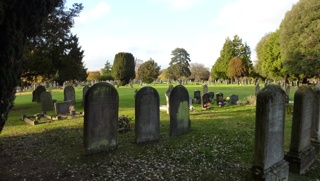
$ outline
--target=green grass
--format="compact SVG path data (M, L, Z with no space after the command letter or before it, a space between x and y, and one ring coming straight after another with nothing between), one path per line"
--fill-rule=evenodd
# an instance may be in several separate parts
M160 120L161 138L159 142L138 145L134 143L134 130L118 134L118 149L110 152L101 153L89 156L84 156L83 145L83 118L69 119L31 126L20 120L23 114L30 115L41 112L40 104L30 102L32 98L31 92L17 94L14 108L10 113L9 118L0 137L0 180L90 180L243 180L251 166L253 152L255 113L255 106L233 106L229 105L208 110L201 110L200 105L195 105L196 111L190 113L192 131L186 134L173 137L169 137L169 117L165 111L160 111ZM118 88L119 98L119 115L127 115L134 118L134 90L141 88L135 84L135 88L123 87ZM215 93L222 92L226 96L237 94L241 100L250 95L254 95L254 86L222 85L209 85L209 90ZM319 168L319 161L317 161L305 175L290 174L289 180L315 180L320 177ZM292 115L286 114L285 137L285 151L287 152L290 144L291 124ZM161 106L166 104L165 95L168 85L154 85L159 93ZM80 112L84 110L81 105L82 95L82 89L75 88L76 92L76 100L75 109ZM58 101L63 101L63 90L52 90L52 97ZM191 98L195 90L203 91L201 85L186 85ZM291 100L296 89L291 88ZM47 113L54 116L53 110Z

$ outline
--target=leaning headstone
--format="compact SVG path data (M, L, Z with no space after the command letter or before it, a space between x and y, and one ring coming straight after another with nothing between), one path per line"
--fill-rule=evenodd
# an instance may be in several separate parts
M191 125L189 115L189 107L188 103L189 99L189 95L187 90L184 86L180 85L178 85L172 89L169 100L170 108L170 136L182 134L189 131L191 129Z
M38 102L39 104L40 100L40 94L45 91L46 91L46 88L44 86L40 85L32 92L32 102Z
M253 165L250 173L247 180L262 180L269 181L284 180L288 180L289 170L288 163L284 159L284 134L285 112L285 92L279 86L273 85L268 85L260 91L257 96L256 118L255 129L254 155L253 160Z
M170 94L173 88L173 86L174 85L170 84L165 94L166 98L167 108L167 113L168 115L170 111L169 106L169 100Z
M313 116L314 94L311 88L312 87L304 86L299 87L294 96L294 103L292 123L291 140L289 152L285 155L285 159L289 162L290 171L295 173L302 174L310 167L313 162L315 158L315 150L313 146L311 146L311 128Z
M238 103L236 102L240 100L239 99L238 95L231 94L229 97L230 99L230 104L234 105Z
M145 86L138 91L136 95L135 104L135 142L137 143L141 143L146 142L155 141L159 140L160 136L160 102L159 95L156 89L152 88L154 87Z
M313 119L312 126L311 143L315 148L317 153L319 153L320 151L320 85L318 84L317 84L314 89L315 97L314 104Z
M64 89L64 101L72 101L72 103L75 103L75 90L73 86L66 86Z
M110 84L103 82L92 85L94 86L90 87L85 97L84 108L85 115L84 116L84 146L85 154L90 154L99 152L112 150L117 148L117 130L119 102L119 98L117 90Z
M196 104L200 104L201 102L201 92L199 90L195 90L194 93L194 103Z
M88 84L87 86L86 84L83 89L83 94L82 103L82 107L84 104L85 96L89 88Z
M205 84L202 85L203 89L203 94L207 93L208 91L208 86Z
M54 106L56 115L64 115L69 114L69 109L71 105L72 107L72 101L66 101L64 102L58 102L54 103Z
M258 82L255 87L255 96L257 96L257 95L260 90L260 87Z
M40 96L42 111L49 111L54 110L54 107L51 93L46 91L45 91L41 93Z

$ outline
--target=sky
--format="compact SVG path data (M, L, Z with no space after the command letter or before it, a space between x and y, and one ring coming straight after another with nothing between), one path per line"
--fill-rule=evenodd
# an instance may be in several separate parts
M184 48L190 55L191 63L200 63L211 69L217 59L220 55L220 52L227 37L231 39L237 34L243 42L248 44L252 52L251 57L253 64L256 59L255 47L262 37L268 33L276 31L284 17L286 12L291 10L292 6L299 0L67 0L66 7L72 7L72 3L82 3L84 7L79 17L76 17L74 26L71 31L79 37L79 43L84 53L83 61L85 66L89 71L93 71L102 69L108 60L112 65L116 53L123 52L130 52L135 58L146 61L152 58L163 69L167 68L172 57L171 52L177 48Z

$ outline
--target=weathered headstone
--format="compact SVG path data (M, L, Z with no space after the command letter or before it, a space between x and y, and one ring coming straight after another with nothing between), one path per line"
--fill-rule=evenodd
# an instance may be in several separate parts
M75 103L75 90L73 86L66 86L64 89L64 101L72 101L72 103Z
M153 141L155 141L159 140L160 136L160 107L159 109L160 103L159 95L157 91L157 90L152 87L147 86L142 88L137 92L135 102L135 142L138 143Z
M238 99L239 101L238 95L231 94L230 97L230 104L234 105L237 104Z
M201 99L201 103L202 109L204 109L205 110L210 108L211 104L209 97L209 95L210 94L206 93L202 95Z
M49 111L54 110L54 107L51 93L46 91L45 91L41 93L40 96L42 111Z
M224 102L223 93L220 93L220 92L216 94L216 97L217 101L216 102L218 106L223 106L224 104Z
M170 94L173 88L173 86L174 85L170 84L165 94L166 98L167 108L167 113L168 115L170 111L169 106L169 100Z
M314 89L315 96L314 105L313 117L312 128L311 139L311 143L315 148L317 153L319 153L320 151L320 85L318 84L317 84Z
M255 127L255 135L254 150L253 165L250 173L247 180L262 180L269 181L284 180L288 180L289 170L288 163L284 159L284 133L285 111L285 92L279 86L273 85L268 85L260 91L257 96L256 118Z
M313 117L314 94L311 88L307 86L300 86L296 92L294 96L294 108L292 122L291 140L289 152L285 155L285 159L289 162L290 171L300 174L304 173L310 166L313 162L315 158L315 150L313 146L311 146L311 128Z
M85 113L84 118L84 142L85 154L90 154L98 152L112 150L117 148L117 130L119 102L119 96L117 90L110 84L103 82L92 85L94 86L90 87L85 97L84 110Z
M45 91L46 91L46 88L44 86L40 85L32 92L32 102L38 102L39 104L40 100L40 94Z
M72 107L72 101L66 101L64 102L58 102L54 103L54 106L56 115L62 115L69 114L69 109L71 105Z
M178 85L172 89L169 100L170 108L170 136L182 134L189 131L191 129L191 125L189 115L189 107L188 103L189 99L189 95L187 90L184 86L180 85Z
M205 84L202 85L203 89L203 94L207 93L208 91L208 86Z
M258 82L255 87L255 96L257 96L257 95L260 90L260 87Z
M201 102L201 92L199 90L195 90L194 93L194 103L196 104L200 104Z
M86 84L83 88L83 92L82 90L83 93L82 104L83 107L84 104L85 96L88 90L89 90L89 86L87 85Z
M207 95L208 93L210 103L213 103L214 101L214 92L208 92Z

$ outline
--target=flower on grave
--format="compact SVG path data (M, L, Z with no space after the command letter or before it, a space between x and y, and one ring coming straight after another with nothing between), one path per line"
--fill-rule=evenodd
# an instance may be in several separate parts
M227 102L228 101L230 100L230 97L227 97L225 98Z
M191 105L189 108L190 111L195 111L195 107Z
M224 104L220 101L218 103L219 108L220 107Z

